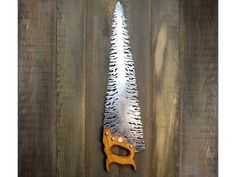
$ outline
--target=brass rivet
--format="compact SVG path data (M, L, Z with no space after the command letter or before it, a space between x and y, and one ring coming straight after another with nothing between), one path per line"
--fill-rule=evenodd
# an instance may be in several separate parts
M110 133L106 132L104 133L107 135Z
M115 138L113 137L111 139L113 142Z
M128 146L131 148L133 148L133 145Z
M121 137L119 137L118 140L119 143L123 142L123 138Z

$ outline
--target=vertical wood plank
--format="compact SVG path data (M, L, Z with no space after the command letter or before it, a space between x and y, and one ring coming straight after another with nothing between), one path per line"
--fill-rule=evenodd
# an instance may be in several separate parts
M151 129L145 128L145 137L147 145L147 150L141 153L137 153L136 158L138 169L137 173L133 172L131 168L122 166L112 165L111 172L109 175L104 170L105 155L103 152L103 146L101 142L102 119L103 119L105 93L107 81L110 41L110 34L113 10L117 1L95 1L91 0L88 2L87 13L87 63L86 106L86 127L88 127L86 133L86 164L88 176L144 176L148 174L151 167L151 152L151 133ZM151 124L151 106L147 106L151 104L151 74L150 39L151 35L150 22L150 1L134 1L130 0L129 2L125 1L121 1L121 2L125 9L125 13L128 20L128 28L130 36L131 46L135 61L138 86L140 93L140 100L142 112L142 118L144 126ZM143 166L143 162L148 165Z
M55 162L56 158L55 133L55 125L56 111L55 107L56 103L55 86L55 63L56 59L55 50L56 29L55 25L56 19L55 12L55 1L33 0L20 0L19 3L19 104L18 131L19 140L18 145L19 163L18 171L20 177L52 177L56 176L56 167Z
M200 0L192 1L180 0L180 5L181 9L180 14L180 40L181 72L181 103L180 105L181 121L180 158L180 177L197 177L201 176L208 177L217 177L217 151L217 91L217 43L217 1L213 0Z
M154 119L152 128L153 130L153 159L152 176L165 177L178 177L179 175L178 171L179 163L179 0L152 0L152 46L153 68L153 103Z
M57 167L58 177L85 177L85 84L86 80L85 75L85 62L86 29L86 1L84 0L76 1L78 0L57 0L57 79L57 152Z
M119 172L117 166L112 165L111 169L112 173L108 174L105 170L105 155L103 151L102 136L102 121L103 119L104 105L106 84L108 69L109 49L110 45L109 41L110 35L110 28L112 17L112 12L115 5L115 1L105 0L87 0L87 17L86 24L87 28L86 43L86 107L86 161L85 165L86 167L86 176L90 177L99 176L97 177L108 176L118 176Z
M151 172L152 164L151 165L152 159L152 131L151 127L154 121L152 111L152 76L153 78L152 71L151 42L151 0L142 1L132 0L127 1L123 0L122 3L124 7L125 14L127 19L128 31L130 38L130 42L131 52L133 55L137 84L139 95L139 101L140 105L142 122L143 126L145 142L145 151L141 152L135 154L135 159L137 167L137 171L135 173L129 166L125 166L121 167L119 176L125 177L127 176L131 177L135 177L152 176Z

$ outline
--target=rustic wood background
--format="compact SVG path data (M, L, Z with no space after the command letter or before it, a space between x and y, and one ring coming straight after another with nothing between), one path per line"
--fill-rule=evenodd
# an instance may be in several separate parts
M134 56L146 144L146 151L136 154L137 172L132 171L130 167L113 165L110 174L105 172L103 147L101 139L105 91L108 67L109 40L113 10L117 1L113 0L19 0L19 165L19 177L101 177L105 176L116 177L218 177L218 145L217 114L218 90L217 83L218 63L217 59L218 21L218 0L122 0L127 15L132 52Z

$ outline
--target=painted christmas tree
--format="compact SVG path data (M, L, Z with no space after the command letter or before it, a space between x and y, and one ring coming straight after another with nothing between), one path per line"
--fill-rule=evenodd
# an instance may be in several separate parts
M104 128L111 128L113 135L123 135L127 137L127 141L133 143L137 152L145 149L142 125L140 112L140 108L138 100L138 93L135 74L134 64L133 57L130 51L128 30L127 28L126 19L124 15L124 11L122 5L118 2L115 9L113 16L111 43L108 80L106 97L105 101L104 124Z

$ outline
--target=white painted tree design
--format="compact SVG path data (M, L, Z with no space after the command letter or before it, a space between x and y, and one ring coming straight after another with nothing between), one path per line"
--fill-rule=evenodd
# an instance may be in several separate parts
M104 127L113 129L112 130L113 135L123 135L127 137L127 140L135 145L136 152L140 151L145 149L140 111L140 108L138 100L138 93L135 74L134 64L133 57L130 51L128 30L127 28L126 19L124 15L124 11L122 5L118 2L114 11L113 16L110 55L108 80L106 97L105 102L104 123Z

